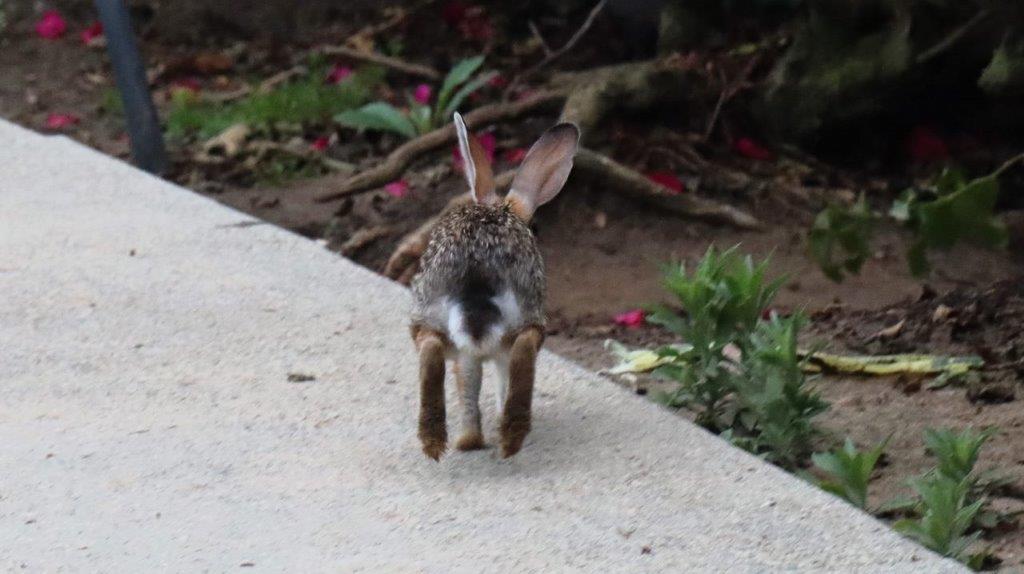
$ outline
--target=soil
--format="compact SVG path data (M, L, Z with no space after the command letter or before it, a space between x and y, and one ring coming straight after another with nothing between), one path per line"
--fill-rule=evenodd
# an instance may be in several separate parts
M915 380L825 376L816 384L832 407L819 421L837 437L849 436L860 446L874 444L891 435L884 464L870 487L873 505L907 492L906 481L932 465L923 448L923 430L933 427L999 427L983 451L980 466L996 468L1016 480L1017 490L993 500L995 508L1008 512L1024 512L1024 407L1024 339L1019 326L1024 310L1024 262L1019 255L962 247L932 257L936 271L926 283L911 278L902 255L907 243L896 229L882 229L876 253L859 274L838 284L826 279L806 254L806 229L831 189L823 187L798 196L751 195L726 198L766 222L765 231L751 232L681 218L626 199L596 182L572 180L560 197L539 212L534 225L548 267L550 331L547 347L596 371L613 364L603 342L612 338L634 348L672 341L667 334L649 325L631 329L613 324L615 314L666 298L658 268L668 261L694 262L711 246L739 246L756 258L771 256L773 272L788 278L776 301L776 312L806 311L813 320L804 337L837 352L975 354L985 359L986 367L976 379L933 390ZM188 150L177 149L176 180L237 209L315 239L378 272L401 238L465 188L447 152L423 159L407 173L412 193L400 199L378 190L324 206L312 200L320 188L308 179L277 185L243 182L204 172L197 178L185 159ZM43 42L30 34L30 22L14 22L0 42L0 116L41 131L49 112L74 112L82 121L64 133L108 154L124 158L128 152L122 119L102 106L113 85L103 50L84 48L73 34L59 42ZM1007 571L1024 569L1024 528L989 534L986 539ZM540 117L496 129L499 151L528 145L552 119ZM186 48L148 39L142 48L153 61L180 55ZM393 141L353 142L366 164ZM377 227L379 238L355 249L345 243L357 231ZM642 376L634 381L614 380L644 394L661 384Z

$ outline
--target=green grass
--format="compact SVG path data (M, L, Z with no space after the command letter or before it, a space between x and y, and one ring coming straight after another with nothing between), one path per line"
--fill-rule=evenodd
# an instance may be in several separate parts
M301 124L330 121L335 114L360 106L369 99L373 89L383 78L383 71L378 68L363 68L341 83L334 85L324 83L324 74L315 70L302 79L278 87L268 93L256 93L234 102L221 104L196 101L193 95L186 92L176 94L167 121L167 132L170 137L179 138L192 135L202 138L211 137L236 123L244 123L255 129L266 129L277 123Z

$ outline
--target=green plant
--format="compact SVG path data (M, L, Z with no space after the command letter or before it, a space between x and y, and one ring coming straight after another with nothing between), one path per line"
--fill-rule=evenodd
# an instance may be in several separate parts
M835 281L841 281L847 273L854 274L859 272L863 264L871 255L870 243L874 230L875 217L871 212L863 195L849 210L833 204L818 214L809 233L809 252L827 277Z
M937 460L936 472L958 483L970 479L969 484L973 486L973 473L981 448L988 439L995 434L996 429L989 428L982 431L976 431L972 429L966 429L958 433L950 429L929 429L925 431L925 443L929 451Z
M917 508L920 518L899 520L894 525L895 529L941 555L954 558L976 569L985 559L985 553L970 554L970 547L980 538L980 531L969 532L983 504L981 500L968 504L969 485L966 480L958 482L936 471L914 481L912 485L918 496Z
M335 121L344 126L364 130L389 131L410 139L445 124L466 98L494 77L494 71L475 75L484 62L483 55L458 62L449 72L443 81L432 107L429 103L429 87L424 85L417 89L417 93L422 89L425 93L412 96L406 95L408 108L400 109L389 103L380 101L367 104L358 109L344 111L334 116Z
M926 189L909 189L891 206L890 215L911 230L914 239L906 255L911 272L916 276L923 276L931 270L926 253L931 249L948 250L961 240L991 248L1004 248L1009 240L1004 224L995 216L994 211L999 192L999 181L995 174L968 181L960 170L946 169Z
M858 450L851 439L847 438L842 448L828 453L814 453L811 458L814 465L829 476L818 482L819 487L840 497L862 509L867 509L868 486L873 472L889 440L888 438L873 448L866 451Z
M665 286L678 300L686 314L681 317L675 310L662 306L654 308L647 318L653 323L661 325L682 338L691 347L686 353L670 347L658 349L659 355L672 357L673 362L658 369L655 374L678 382L676 390L662 397L663 402L675 406L690 404L699 407L698 421L712 430L723 430L720 415L721 402L734 388L733 378L735 373L724 353L728 345L736 345L742 353L748 343L748 338L783 281L766 282L767 261L755 265L750 257L740 257L735 247L720 253L711 246L691 274L684 265L671 266L665 273Z
M747 437L746 447L754 453L763 453L767 459L787 468L796 467L810 452L812 439L820 434L811 420L830 407L807 383L797 348L797 335L805 320L801 315L795 314L787 318L776 317L758 323L751 334L746 354L741 362L741 375L733 378L734 412L731 428L733 437Z
M255 129L267 129L278 123L298 124L327 121L336 113L360 105L368 99L374 86L384 77L381 68L369 67L358 71L348 78L335 85L328 84L323 81L324 74L322 70L312 69L309 75L296 81L285 84L265 93L254 93L235 102L227 103L202 102L191 93L184 90L176 91L173 96L172 107L167 119L167 133L173 137L181 137L192 134L205 138L210 137L237 123L244 123Z
M1018 156L1008 161L991 174L969 181L960 170L947 168L925 186L906 190L891 206L888 215L910 232L912 239L907 252L908 267L913 275L920 277L931 271L927 252L934 250L948 250L958 243L965 242L991 248L1005 248L1009 239L1005 227L994 211L999 193L999 175L1024 157ZM828 277L840 282L846 273L857 273L870 254L874 222L879 217L871 212L863 197L851 208L831 206L819 213L809 233L809 252Z

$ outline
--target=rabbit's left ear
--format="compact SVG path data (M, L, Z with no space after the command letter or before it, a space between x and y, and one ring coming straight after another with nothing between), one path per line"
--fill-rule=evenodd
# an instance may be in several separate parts
M496 205L500 202L495 192L495 186L492 167L486 151L477 139L468 132L462 116L458 112L454 112L454 122L459 144L460 153L463 159L464 173L476 203L484 205Z

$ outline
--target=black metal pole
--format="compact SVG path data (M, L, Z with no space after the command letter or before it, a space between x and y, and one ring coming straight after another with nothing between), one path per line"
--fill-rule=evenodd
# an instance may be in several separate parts
M106 35L108 55L111 61L117 85L122 98L133 160L138 167L150 173L162 174L168 165L159 120L149 92L145 69L133 33L127 7L122 0L94 0Z

